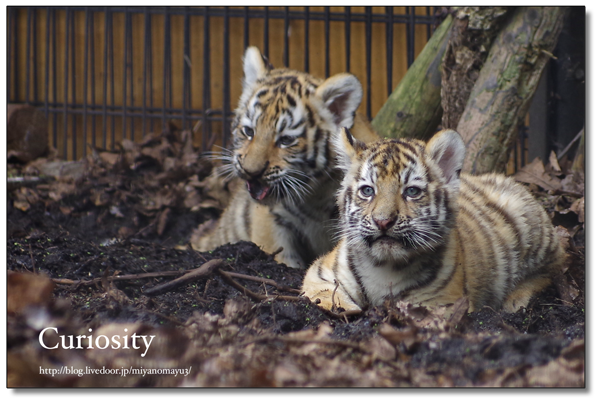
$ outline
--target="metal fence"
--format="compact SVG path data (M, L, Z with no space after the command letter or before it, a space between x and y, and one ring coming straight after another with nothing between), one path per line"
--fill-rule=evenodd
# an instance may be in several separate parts
M363 85L365 95L359 111L372 119L404 75L441 20L441 9L434 7L7 7L7 99L9 103L27 103L43 110L48 120L51 145L66 159L77 159L89 152L89 145L105 149L116 149L123 139L141 140L147 133L163 131L171 121L183 129L200 128L194 135L195 144L205 150L214 142L227 146L232 111L241 92L241 58L246 47L257 45L276 67L285 66L323 77L344 71L355 73ZM508 171L514 171L536 156L546 159L551 149L562 150L583 126L585 119L585 7L572 7L554 53L558 58L551 60L533 102L527 125L521 125Z
M371 118L378 110L429 38L437 21L435 7L22 7L8 7L8 103L29 103L44 111L48 119L51 144L63 158L76 159L89 152L87 145L113 150L123 138L138 140L151 131L162 131L171 120L183 129L200 128L194 141L205 149L216 135L218 141L226 145L229 137L229 121L241 90L241 57L246 46L257 45L276 67L283 65L324 77L343 71L351 71L359 77L366 91L361 111Z

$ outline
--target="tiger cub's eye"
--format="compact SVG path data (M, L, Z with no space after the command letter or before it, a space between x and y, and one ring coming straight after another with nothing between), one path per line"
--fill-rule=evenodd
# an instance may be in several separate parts
M278 141L280 146L289 146L293 144L296 139L295 137L287 135L283 135L285 136L281 136Z
M366 186L362 186L359 190L362 196L369 198L373 196L375 192L374 188L370 186L364 185Z
M411 197L418 197L422 192L422 190L420 188L416 187L412 186L414 187L408 187L405 191L405 195Z
M252 139L253 138L255 133L253 128L247 126L243 126L241 130L243 135L245 135L248 139Z

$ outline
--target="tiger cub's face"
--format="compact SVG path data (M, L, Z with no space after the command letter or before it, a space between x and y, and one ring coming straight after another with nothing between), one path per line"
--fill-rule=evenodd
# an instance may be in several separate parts
M420 140L388 139L366 145L355 139L343 128L333 142L338 154L338 164L346 173L338 197L341 220L341 236L345 238L349 247L358 248L378 264L400 260L404 265L419 254L431 252L442 246L453 222L454 206L460 184L459 175L464 155L464 145L458 133L449 130L438 133L426 144Z
M338 74L324 81L315 78L308 74L288 69L273 69L256 47L249 47L244 56L244 79L243 90L232 126L234 148L229 158L229 169L245 181L248 192L257 201L264 204L272 204L286 198L300 203L319 181L329 176L328 171L334 167L330 162L329 140L331 136L343 126L352 126L354 113L362 98L362 90L359 81L351 74Z

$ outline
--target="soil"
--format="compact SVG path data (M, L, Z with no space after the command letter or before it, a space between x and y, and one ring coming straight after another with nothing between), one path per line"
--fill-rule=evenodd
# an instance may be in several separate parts
M389 301L357 315L327 313L298 294L304 272L283 266L248 241L220 247L208 254L185 248L193 230L206 221L218 217L217 203L205 203L202 209L187 207L184 201L193 191L208 201L200 186L188 187L206 177L211 169L200 172L198 163L168 183L157 186L156 179L168 170L162 162L135 169L114 159L96 159L82 175L8 189L7 216L8 320L8 383L10 387L47 386L72 387L95 386L224 386L247 387L296 386L333 386L337 387L538 386L585 387L585 275L583 230L570 240L571 263L561 278L525 308L513 314L489 309L467 314L460 303L433 311ZM38 341L41 329L56 326L56 333L46 332L46 346L60 342L56 335L133 335L155 335L154 341L143 358L136 349L43 349ZM152 289L218 258L219 268L165 291ZM152 211L139 207L174 189L188 189ZM110 369L121 371L127 369L184 370L188 373L108 374ZM28 173L29 166L8 165L14 175ZM75 184L58 198L56 188ZM153 147L166 137L154 136ZM91 374L90 369L104 369L105 373ZM57 371L54 375L39 368Z

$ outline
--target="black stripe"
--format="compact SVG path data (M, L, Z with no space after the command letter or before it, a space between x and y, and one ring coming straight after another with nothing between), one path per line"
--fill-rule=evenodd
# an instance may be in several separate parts
M243 211L244 221L243 219L246 234L248 234L249 238L252 239L251 226L250 220L251 216L250 217L251 210L250 212L251 203L253 203L248 196L245 199L245 203Z
M473 212L461 206L460 210L471 218L472 222L476 225L487 242L485 246L494 244L494 240L492 239L491 235L487 230L489 226L483 225ZM492 306L497 306L501 303L504 296L496 296L493 290L495 288L490 284L485 287L485 289L481 288L477 290L483 297L479 299L484 304L489 301ZM495 248L491 247L486 250L486 255L490 255L492 258L490 263L495 266L488 268L490 272L498 274L498 269L495 265L498 260L496 257L496 253ZM474 301L470 302L474 304Z
M286 96L287 100L291 107L295 107L296 106L296 102L294 98L291 95L287 94Z
M356 264L355 264L353 256L350 250L346 247L346 251L348 267L351 272L356 280L359 286L362 295L366 296L366 290L364 286L363 282L356 268ZM362 305L357 303L356 305L360 306Z

